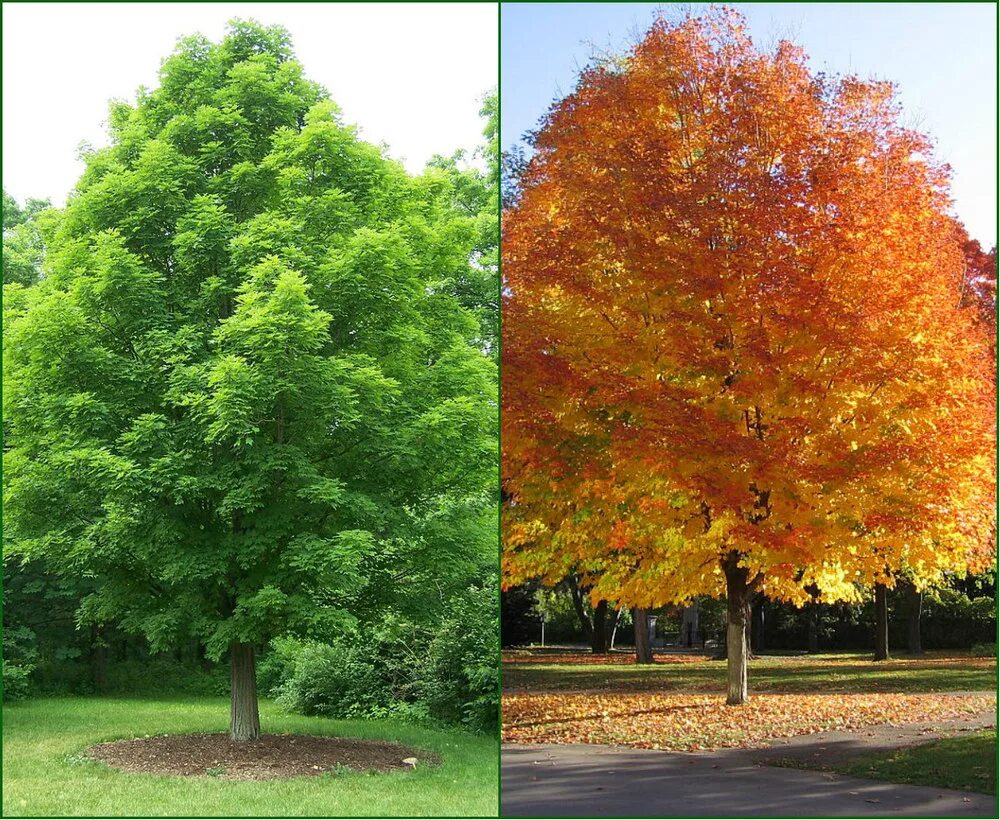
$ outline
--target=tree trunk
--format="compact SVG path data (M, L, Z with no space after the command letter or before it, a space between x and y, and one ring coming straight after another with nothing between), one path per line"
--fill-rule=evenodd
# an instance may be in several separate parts
M914 584L910 583L907 590L907 597L909 606L908 619L908 654L919 655L923 654L921 636L922 593Z
M244 741L257 739L261 736L259 717L255 670L255 651L252 644L233 642L230 646L231 680L231 705L230 738L235 741Z
M649 638L649 631L648 610L644 608L633 608L632 613L634 623L636 662L640 664L646 664L653 663L653 658L652 649Z
M748 699L748 650L747 631L750 613L748 581L748 569L737 565L738 558L732 554L724 564L727 586L727 633L726 637L727 677L727 705L738 705L746 703Z
M94 625L91 629L91 667L93 684L96 692L103 693L107 691L107 676L108 648L103 633L102 627Z
M875 586L875 646L874 661L888 660L889 656L887 586L878 582Z
M609 643L609 648L612 652L615 647L615 643L618 627L619 629L622 612L624 611L624 607L619 607L616 611L612 629L611 631Z
M588 642L593 642L593 623L586 611L583 600L583 594L574 576L570 576L567 580L570 590L575 612Z
M818 604L812 603L807 604L807 651L811 654L816 654L819 650L819 636L818 621L819 617L818 608Z
M608 605L606 600L601 600L594 609L593 614L593 629L591 643L592 654L606 654L608 651L608 646L607 613Z

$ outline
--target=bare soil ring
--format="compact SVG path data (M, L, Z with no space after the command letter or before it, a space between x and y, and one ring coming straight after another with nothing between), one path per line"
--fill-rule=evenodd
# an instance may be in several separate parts
M153 736L95 744L86 751L88 757L123 771L182 776L211 776L235 780L262 780L361 772L382 773L438 764L441 760L433 753L392 743L347 738L290 734L266 735L255 741L233 742L226 733Z

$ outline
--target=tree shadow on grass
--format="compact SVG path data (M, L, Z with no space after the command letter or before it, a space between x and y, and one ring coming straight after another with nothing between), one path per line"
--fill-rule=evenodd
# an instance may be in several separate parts
M907 693L955 691L994 691L997 684L996 666L991 664L968 665L968 660L960 658L891 661L878 663L859 657L823 662L798 661L788 662L764 656L750 664L751 687L753 691L776 693ZM706 662L702 664L631 666L619 664L602 667L562 664L547 666L509 663L503 667L504 691L588 691L717 693L725 690L725 664Z
M606 710L590 714L582 714L556 718L548 718L531 721L512 721L507 728L524 728L551 725L566 724L591 720L599 720L603 718L613 718L617 719L701 709L703 705L697 704L688 704L654 708L608 711Z

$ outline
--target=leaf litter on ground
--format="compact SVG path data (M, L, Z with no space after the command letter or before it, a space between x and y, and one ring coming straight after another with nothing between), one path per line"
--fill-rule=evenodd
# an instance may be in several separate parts
M587 693L536 693L516 692L503 695L503 741L513 743L593 743L675 751L697 751L727 748L752 748L767 745L771 740L831 730L858 731L874 725L900 725L918 723L932 714L936 720L956 719L996 709L994 696L883 693L869 694L756 694L743 706L728 706L718 694Z

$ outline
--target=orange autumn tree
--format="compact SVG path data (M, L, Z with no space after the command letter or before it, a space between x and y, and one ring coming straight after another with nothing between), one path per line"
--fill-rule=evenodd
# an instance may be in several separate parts
M552 583L573 567L592 587L591 597L646 608L724 592L728 600L728 703L747 701L746 621L752 594L796 602L857 598L859 586L888 582L902 569L920 580L978 563L995 498L992 367L982 327L960 303L964 253L950 209L948 169L934 162L928 138L903 126L891 84L810 74L802 50L785 41L766 53L753 46L738 12L717 9L676 24L660 20L625 58L585 70L574 93L556 104L542 123L517 201L504 215L503 395L504 583L509 586L534 577Z

